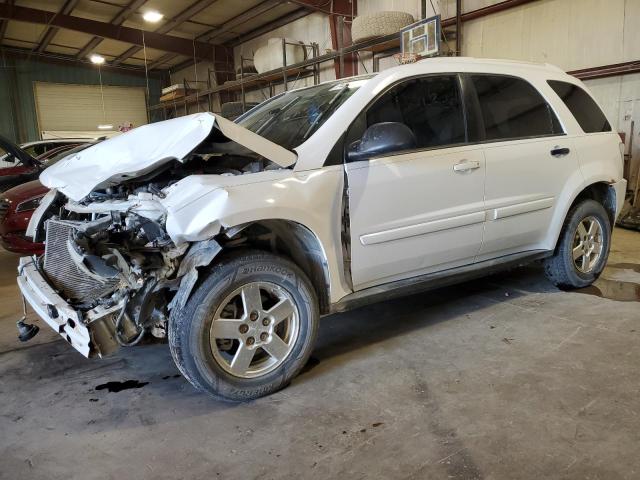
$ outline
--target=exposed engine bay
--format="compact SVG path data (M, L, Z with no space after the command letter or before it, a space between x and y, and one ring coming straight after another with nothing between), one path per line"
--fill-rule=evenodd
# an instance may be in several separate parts
M103 355L120 346L136 345L147 332L159 338L166 337L166 327L171 307L187 299L175 298L182 283L187 294L197 279L197 267L209 263L222 247L214 238L192 243L184 242L176 244L166 231L167 210L162 202L176 182L194 175L221 176L246 175L282 167L234 143L217 143L213 134L185 159L165 163L141 176L92 191L83 199L75 201L54 190L44 199L30 226L34 240L46 240L45 254L37 262L37 268L67 303L79 312L85 312L84 323L99 322L101 326L88 328L92 335L101 335L99 341L92 339L92 348L99 348L91 354Z

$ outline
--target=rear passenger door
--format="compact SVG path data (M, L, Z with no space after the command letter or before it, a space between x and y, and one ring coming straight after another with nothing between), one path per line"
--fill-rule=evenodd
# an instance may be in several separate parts
M540 249L545 239L561 192L568 178L580 168L571 141L566 135L555 112L536 88L524 79L517 77L487 74L469 74L464 76L465 87L475 93L471 108L475 109L477 121L482 125L480 140L484 146L486 165L485 197L486 223L482 246L477 260L479 261L519 252Z
M548 84L564 103L576 121L583 133L578 133L575 144L580 166L585 178L589 184L592 179L619 178L622 173L617 170L616 165L622 166L620 162L620 137L612 128L606 117L594 99L583 89L578 85L566 82L550 80Z

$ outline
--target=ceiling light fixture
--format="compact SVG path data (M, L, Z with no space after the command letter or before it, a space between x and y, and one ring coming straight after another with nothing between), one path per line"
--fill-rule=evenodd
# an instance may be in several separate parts
M97 128L100 130L113 130L113 125L109 124L102 124L97 126Z
M147 22L152 23L156 23L163 19L164 15L157 11L148 11L143 14L143 19Z
M92 54L89 58L91 62L95 64L100 65L105 63L105 59L103 56L96 54Z

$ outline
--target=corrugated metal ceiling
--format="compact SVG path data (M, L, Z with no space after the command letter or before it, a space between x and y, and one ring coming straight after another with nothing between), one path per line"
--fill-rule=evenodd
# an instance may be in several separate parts
M0 0L3 3L61 14L66 6L68 15L109 24L127 12L127 8L133 5L138 7L125 15L121 25L150 32L159 31L167 36L224 44L271 22L300 8L297 4L284 1L258 16L252 16L250 12L266 0L59 0ZM4 22L4 35L0 34L0 46L35 52L40 47L43 53L75 57L96 53L105 57L108 64L131 48L132 44L111 39L94 40L92 35L69 29L60 28L45 42L50 26L22 21L0 19L0 26ZM146 57L149 64L164 56L169 57L158 68L168 68L185 61L185 55L167 55L164 51L146 48ZM136 66L144 65L144 51L140 49L124 60L121 64ZM144 21L141 15L150 10L159 11L165 16L159 23L151 24ZM180 18L180 13L199 4L204 7L191 16ZM205 34L214 36L211 40L198 38ZM225 28L225 24L232 20L234 28ZM174 25L169 24L174 19L181 20Z

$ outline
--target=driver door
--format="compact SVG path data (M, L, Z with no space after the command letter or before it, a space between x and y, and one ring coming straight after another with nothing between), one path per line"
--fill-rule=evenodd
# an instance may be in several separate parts
M349 162L348 144L346 171L348 184L351 251L351 271L354 290L360 290L371 286L473 263L481 247L484 219L484 189L485 163L482 146L468 144L459 80L456 75L431 75L420 78L402 81L391 88L370 105L349 130L347 143L360 139L365 129L380 122L399 122L409 127L415 136L415 148L398 151L389 146L386 152L363 160Z

